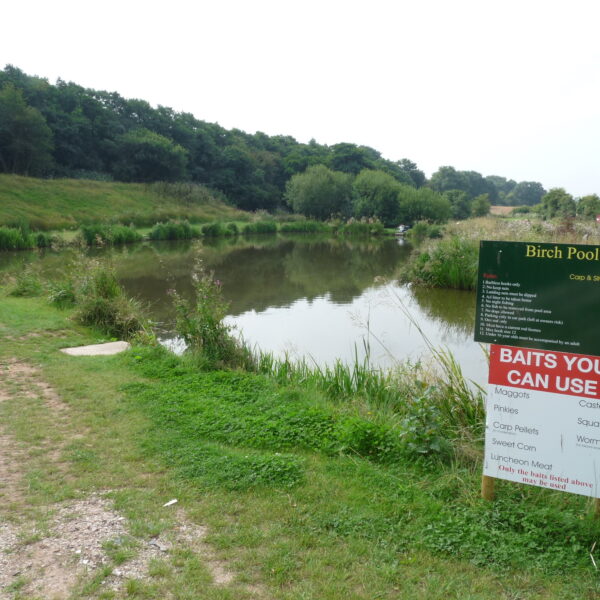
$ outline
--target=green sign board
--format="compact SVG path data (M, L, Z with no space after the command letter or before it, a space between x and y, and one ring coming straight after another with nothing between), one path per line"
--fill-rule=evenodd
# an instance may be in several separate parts
M475 341L487 343L600 356L600 246L517 242L481 241L480 247L475 334Z

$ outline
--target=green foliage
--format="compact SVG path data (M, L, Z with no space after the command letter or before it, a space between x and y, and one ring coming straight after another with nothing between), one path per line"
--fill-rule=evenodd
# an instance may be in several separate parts
M73 274L73 279L69 278L59 287L55 287L51 294L51 302L69 304L71 295L75 295L75 318L80 324L96 327L106 334L123 339L129 339L146 329L146 321L141 315L141 309L138 303L126 297L117 280L114 269L94 261L90 261L79 266L79 271Z
M37 109L27 105L22 92L9 83L0 88L0 172L39 175L48 172L52 165L52 133L43 116Z
M431 189L441 193L456 190L466 193L469 201L479 195L486 194L495 202L498 198L498 192L493 183L475 171L457 171L454 167L448 166L442 166L432 175L428 184Z
M600 213L600 197L596 194L592 194L583 197L578 200L576 207L577 216L579 216L585 219L595 219Z
M488 194L481 194L473 199L471 203L471 216L476 217L481 217L485 216L489 214L491 208L491 204L489 200Z
M322 222L310 220L296 220L298 221L286 222L281 224L278 230L282 233L323 233L331 231L331 227L327 224Z
M12 250L29 249L34 247L34 245L32 237L21 229L15 228L0 227L0 250Z
M523 206L521 205L533 206L539 204L546 191L539 182L530 182L524 181L517 184L506 196L506 204L513 206Z
M563 218L574 217L576 212L576 205L573 197L562 188L554 188L542 197L540 210L542 215L547 218L561 217Z
M310 167L303 173L294 175L287 184L285 196L288 204L293 211L304 215L308 217L323 220L335 215L348 216L351 211L352 177L345 173L333 171L322 165Z
M460 220L468 218L471 214L471 202L467 193L460 190L449 190L443 193L444 197L448 199L450 203L452 212L452 218Z
M67 179L37 179L12 175L0 174L0 224L18 228L25 220L32 230L76 229L82 225L101 223L132 223L139 227L151 227L160 221L189 219L193 221L234 220L249 218L247 214L225 204L214 191L210 193L201 186L189 186L174 184L141 184Z
M354 216L359 217L376 218L382 222L385 227L392 227L399 224L400 212L399 194L401 186L395 178L381 171L362 170L353 182L354 204Z
M422 394L411 399L410 406L406 412L400 426L402 431L404 445L408 454L414 456L424 456L433 455L448 458L452 450L452 446L448 438L448 414L445 421L438 404L439 400L436 396L439 392L434 388L426 388Z
M425 548L446 554L458 554L469 557L476 565L498 565L505 570L523 565L549 573L564 572L580 563L581 557L593 547L596 541L595 525L591 523L591 518L546 506L542 503L523 502L514 491L509 497L499 498L492 503L456 506L450 511L443 509L437 518L422 531L423 544ZM503 489L503 495L510 492Z
M186 240L200 237L200 231L196 228L190 225L188 221L173 221L171 220L164 223L156 223L148 235L148 239L158 241L169 240Z
M384 225L378 220L374 218L356 220L352 218L336 230L337 235L346 236L354 236L359 237L383 235L385 231Z
M227 313L228 305L222 295L221 282L214 279L213 273L207 272L199 262L192 276L195 293L195 304L190 302L177 294L175 290L171 291L176 312L176 332L185 342L187 346L187 352L193 354L205 368L213 368L226 366L233 367L247 367L252 365L252 358L250 353L232 334L232 328L223 322Z
M119 245L137 242L142 240L142 235L132 227L120 225L108 225L97 224L93 225L85 225L80 228L81 235L86 245L91 246L114 245Z
M144 128L131 130L117 139L120 152L120 158L117 164L115 173L122 181L145 182L160 180L171 181L185 178L188 155L187 151L181 146L164 136Z
M476 241L453 236L442 240L426 251L414 253L402 274L402 280L425 286L469 290L475 289L476 285L478 265L478 245Z
M409 186L401 186L399 193L400 210L399 217L400 221L405 224L411 225L416 222L424 220L434 223L444 223L451 217L452 211L450 200L439 193L427 188L415 189Z
M44 291L44 286L40 275L31 266L27 266L26 268L16 274L14 280L9 288L9 295L17 297L33 297L42 295Z
M426 239L434 239L442 237L442 228L438 225L432 225L425 221L420 221L412 225L414 226L405 233L405 238L407 238L414 247L418 246Z
M258 221L244 225L242 229L242 234L271 234L277 232L277 225L274 221L270 220L265 220L261 221Z

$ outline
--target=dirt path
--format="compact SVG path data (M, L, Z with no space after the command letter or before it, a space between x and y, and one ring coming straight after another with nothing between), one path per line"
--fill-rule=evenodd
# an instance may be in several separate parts
M31 452L41 451L54 470L65 468L60 459L62 449L70 442L68 430L69 408L30 365L13 360L0 364L0 402L39 399L49 414L49 421L59 434L59 443L40 442L37 448L24 448L0 423L0 600L12 600L15 596L61 600L74 597L88 597L81 589L95 577L98 582L95 593L111 589L120 597L128 579L147 579L149 566L154 562L167 559L173 549L188 549L195 553L209 571L216 586L229 586L234 580L235 574L226 563L217 559L213 550L205 541L207 529L188 520L184 511L175 504L165 509L173 511L175 525L172 529L149 541L132 538L126 519L116 511L102 489L83 498L42 507L45 519L33 517L28 503L27 484L24 475ZM246 587L246 591L256 598L264 598L263 589ZM114 553L120 551L119 565L115 564Z

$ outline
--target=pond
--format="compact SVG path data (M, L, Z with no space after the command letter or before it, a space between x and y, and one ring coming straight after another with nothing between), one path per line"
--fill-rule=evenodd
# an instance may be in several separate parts
M407 359L415 361L428 356L426 337L434 347L447 347L456 357L468 377L483 384L487 371L484 352L473 340L475 294L451 290L416 289L396 283L396 275L411 251L401 240L391 239L362 241L302 236L277 236L273 235L196 241L148 243L114 249L110 248L87 250L87 254L113 262L120 280L128 294L141 300L149 309L162 341L177 348L173 330L174 313L168 289L176 289L183 297L193 297L192 272L199 261L222 282L224 296L231 305L227 320L249 344L280 357L305 358L318 364L331 364L337 359L349 362L363 357L368 346L373 364L388 367ZM20 268L27 263L41 261L44 271L58 272L68 263L77 259L78 250L69 249L58 252L37 253L29 252L0 254L0 270Z

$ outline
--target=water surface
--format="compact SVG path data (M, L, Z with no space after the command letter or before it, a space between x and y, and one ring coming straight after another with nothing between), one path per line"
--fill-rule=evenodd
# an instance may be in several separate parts
M227 322L235 327L248 343L280 357L305 358L318 364L331 364L337 359L353 361L356 353L362 357L368 344L374 364L388 367L407 359L416 361L428 354L424 334L435 347L445 346L454 353L468 376L482 383L487 370L482 349L473 342L474 294L450 290L413 289L396 283L396 276L410 249L394 239L362 241L296 236L258 236L179 243L149 243L116 249L95 249L86 252L100 260L111 260L126 291L147 305L163 340L173 339L174 312L168 290L174 289L184 297L193 298L192 274L199 261L222 282L224 295L230 306ZM14 253L0 255L0 268L22 268L24 263L41 261L44 269L56 273L78 258L78 251L65 250L58 253Z

